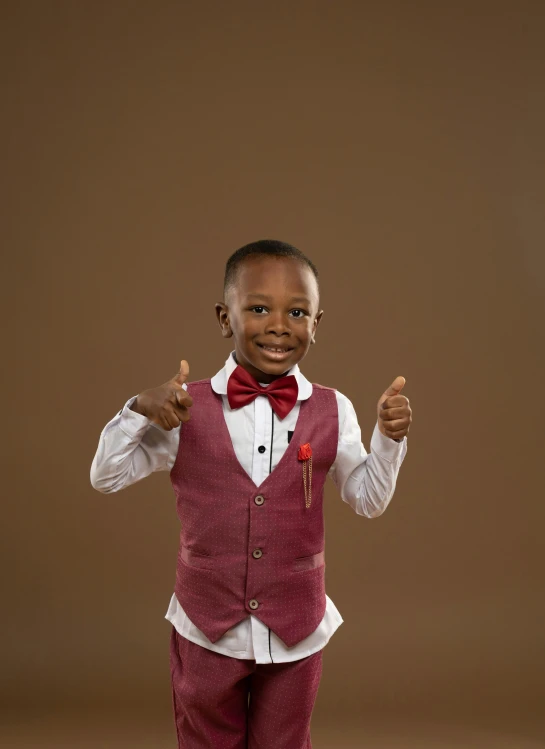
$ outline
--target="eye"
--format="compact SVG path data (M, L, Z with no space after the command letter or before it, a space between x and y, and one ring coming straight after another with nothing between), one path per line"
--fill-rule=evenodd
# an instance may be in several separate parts
M255 306L251 308L250 309L258 314L263 314L266 310L267 309L263 306Z
M293 309L295 310L291 310L290 314L291 314L296 318L294 319L299 319L308 314L307 312L301 309Z

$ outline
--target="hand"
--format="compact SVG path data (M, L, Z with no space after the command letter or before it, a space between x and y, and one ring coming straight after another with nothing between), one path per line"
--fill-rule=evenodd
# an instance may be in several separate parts
M408 434L412 420L412 411L409 405L409 399L400 393L406 382L404 377L398 376L380 398L377 405L378 419L378 424L380 432L391 439L400 440Z
M169 381L158 387L146 390L139 394L131 409L145 416L153 422L168 431L179 426L180 422L187 422L190 418L189 408L193 405L193 399L182 386L189 377L189 366L187 360L182 360L179 372Z

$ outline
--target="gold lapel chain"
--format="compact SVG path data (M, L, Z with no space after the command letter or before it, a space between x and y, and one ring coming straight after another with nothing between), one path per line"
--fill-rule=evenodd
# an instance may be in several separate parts
M310 507L312 496L311 498L312 486L312 455L310 458L303 462L303 477L305 500L305 505L307 509ZM308 488L307 485L307 462L308 464Z

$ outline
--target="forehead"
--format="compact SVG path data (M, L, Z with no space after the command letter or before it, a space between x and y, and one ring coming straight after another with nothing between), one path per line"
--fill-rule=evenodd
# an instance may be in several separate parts
M318 301L318 287L316 279L310 267L295 258L279 256L270 256L256 255L247 258L238 266L234 288L238 295L263 294L278 296L305 296L311 301Z

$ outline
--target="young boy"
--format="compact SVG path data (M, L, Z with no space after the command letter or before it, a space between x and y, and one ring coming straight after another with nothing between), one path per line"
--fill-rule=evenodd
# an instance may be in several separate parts
M310 383L297 367L314 342L320 320L318 275L314 265L301 251L283 242L263 240L238 249L227 261L223 302L215 305L222 336L234 339L234 350L214 378L188 383L189 367L183 359L176 377L133 398L103 430L91 470L91 485L103 493L116 492L158 470L169 470L176 498L181 530L175 589L165 618L172 622L170 659L174 713L179 747L194 749L311 749L310 720L321 676L323 648L343 620L324 588L323 484L330 474L342 497L358 515L374 518L384 512L393 494L399 469L407 451L407 436L412 418L408 399L400 394L405 379L398 376L377 402L378 419L367 455L352 402L335 390Z

